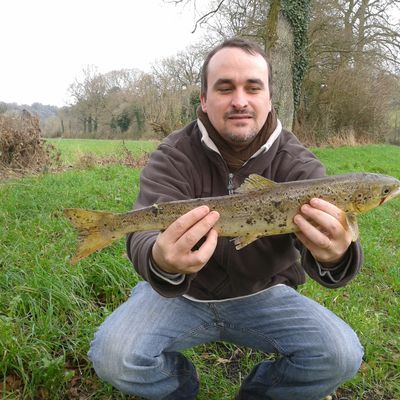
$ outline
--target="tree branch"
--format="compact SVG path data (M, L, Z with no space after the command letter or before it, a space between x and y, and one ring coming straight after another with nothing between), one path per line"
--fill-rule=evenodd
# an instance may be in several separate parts
M224 2L226 0L221 0L216 9L209 12L204 15L195 22L195 26L192 32L190 33L194 33L196 30L199 24L206 22L207 18L216 13L217 13Z

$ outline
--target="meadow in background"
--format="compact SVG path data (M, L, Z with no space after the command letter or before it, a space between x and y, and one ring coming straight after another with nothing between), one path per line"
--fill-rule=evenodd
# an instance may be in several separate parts
M139 278L126 257L124 241L120 241L73 266L68 262L76 247L76 233L63 215L63 208L77 207L124 212L131 208L138 193L140 163L135 167L117 161L129 157L141 160L156 147L156 142L134 142L56 139L51 142L61 151L62 172L6 181L0 184L0 399L120 399L127 398L97 379L86 356L89 344L97 327L127 297ZM299 290L337 313L356 330L365 348L364 360L360 373L336 394L338 399L389 400L400 399L400 340L399 336L400 302L400 199L395 200L359 218L361 240L365 254L364 267L354 281L344 288L329 291L310 280ZM227 344L218 343L195 348L186 352L198 369L201 380L200 400L229 400L253 365L263 359L264 354ZM400 147L388 145L369 145L365 146L313 149L325 165L329 175L350 172L379 172L400 178Z

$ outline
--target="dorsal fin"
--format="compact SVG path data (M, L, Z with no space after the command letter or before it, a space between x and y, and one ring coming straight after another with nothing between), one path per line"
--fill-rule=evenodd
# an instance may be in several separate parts
M268 179L256 174L251 174L246 178L244 182L236 191L238 193L245 193L257 190L258 190L275 187L276 183Z

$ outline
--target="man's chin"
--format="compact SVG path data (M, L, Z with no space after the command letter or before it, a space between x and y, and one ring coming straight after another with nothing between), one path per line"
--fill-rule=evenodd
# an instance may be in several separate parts
M225 141L226 140L233 145L240 146L244 146L252 142L257 135L258 134L253 132L249 132L235 131L237 132L232 132L225 136L224 134Z

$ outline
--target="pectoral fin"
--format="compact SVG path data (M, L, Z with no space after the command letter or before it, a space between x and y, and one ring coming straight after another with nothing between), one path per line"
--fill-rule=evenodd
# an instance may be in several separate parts
M353 214L347 214L346 217L347 223L349 227L352 237L352 241L354 242L358 239L359 235L359 229L357 220L355 215Z
M244 235L246 236L237 237L233 239L232 240L235 245L236 250L239 250L245 247L254 241L258 239L258 236L252 235Z

